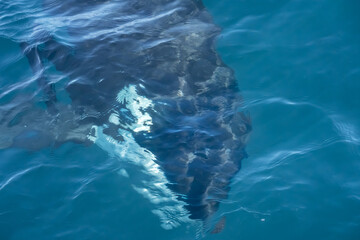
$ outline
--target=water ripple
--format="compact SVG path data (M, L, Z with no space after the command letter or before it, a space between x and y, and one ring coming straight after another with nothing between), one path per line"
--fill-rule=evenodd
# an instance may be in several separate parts
M25 175L43 166L40 165L29 168L25 169L16 173L9 177L7 179L0 183L0 191L1 191L5 188L10 184L15 181L19 180L20 179Z

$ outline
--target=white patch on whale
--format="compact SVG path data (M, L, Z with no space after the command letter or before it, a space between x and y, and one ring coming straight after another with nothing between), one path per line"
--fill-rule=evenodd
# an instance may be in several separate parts
M117 114L113 113L112 113L109 118L109 122L114 124L115 125L120 125L120 123L119 116Z
M153 107L152 101L143 96L138 95L136 89L136 85L131 85L128 87L126 87L119 92L117 96L117 100L118 102L126 105L126 107L137 120L137 121L130 126L131 130L135 132L146 131L150 131L150 127L152 124L152 118L148 113L143 110Z
M169 183L156 161L156 156L149 150L140 146L133 137L132 132L150 131L150 127L152 124L152 117L145 111L153 107L152 101L143 96L138 95L135 85L131 85L121 90L117 96L117 101L122 104L130 111L134 118L133 123L122 126L117 113L110 114L109 122L121 126L117 132L123 137L124 141L118 141L111 137L103 133L103 129L107 126L92 126L92 134L88 136L88 139L94 142L111 156L132 165L139 167L142 180L132 185L135 190L153 203L156 207L152 212L160 217L161 225L164 229L171 229L178 226L184 222L192 222L187 211L184 207L184 202L178 200L176 196L167 186ZM129 176L125 169L121 172L126 174L127 178Z

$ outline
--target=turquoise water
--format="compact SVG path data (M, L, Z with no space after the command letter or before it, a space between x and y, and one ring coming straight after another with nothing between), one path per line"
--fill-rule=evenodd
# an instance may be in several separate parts
M360 1L240 1L236 4L227 2L207 1L208 6L216 22L224 28L218 42L218 48L223 58L235 71L246 104L252 116L253 130L247 149L249 156L235 182L232 193L240 210L232 211L237 207L229 205L229 221L232 225L224 230L225 239L360 239L359 167L360 121L360 94L360 18L356 12L360 7Z
M44 147L35 151L22 148L7 148L0 150L0 239L193 239L197 238L216 239L360 239L360 106L360 2L355 0L281 1L217 1L207 0L203 2L215 21L222 29L217 41L217 50L224 62L234 70L242 96L242 108L251 113L252 131L246 150L249 156L243 160L241 169L232 180L229 196L223 200L217 215L226 216L226 225L222 233L201 235L199 223L185 222L170 230L164 229L158 216L152 213L155 205L133 189L133 185L144 177L135 166L125 163L112 154L97 145L86 146L69 142L56 147ZM33 99L41 110L46 108L41 101L44 97L35 80L31 69L18 44L13 41L27 35L32 21L43 17L38 2L15 1L11 7L5 0L0 6L0 63L1 113L3 118L7 108L15 106L25 106L29 99ZM56 86L59 99L64 102L70 102L69 97L63 86L67 76L53 69L48 69ZM54 27L61 33L63 25L48 21L49 28ZM7 134L1 133L0 139L7 139ZM35 12L30 19L26 17L29 12ZM63 36L62 41L66 42L69 36Z

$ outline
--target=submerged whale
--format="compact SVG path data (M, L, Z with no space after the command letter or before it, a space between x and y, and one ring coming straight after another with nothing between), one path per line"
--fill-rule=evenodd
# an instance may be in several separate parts
M157 194L172 194L171 199L182 203L186 218L206 222L216 213L221 202L228 197L231 180L240 169L242 160L246 157L245 147L251 128L249 116L241 111L241 98L233 71L220 58L213 45L221 30L213 22L201 1L195 0L131 0L127 1L83 0L44 0L42 4L44 16L37 21L32 36L20 44L45 96L46 109L32 108L30 103L24 104L21 110L8 110L1 121L1 131L8 137L0 140L2 147L24 147L36 149L48 146L56 146L69 141L88 144L95 143L112 154L116 153L119 158L128 158L149 172L149 181L144 186L135 188L155 202ZM65 89L72 104L62 103L57 94L56 86L48 80L52 66L66 78ZM162 217L164 228L177 224L167 222L165 215L169 213L169 208L164 207L158 212ZM226 221L221 220L214 232L219 232Z

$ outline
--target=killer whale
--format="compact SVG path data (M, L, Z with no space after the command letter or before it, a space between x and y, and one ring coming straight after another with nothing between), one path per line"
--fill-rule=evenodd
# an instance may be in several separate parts
M53 34L43 31L38 34L35 43L23 43L22 48L34 72L39 74L39 85L47 96L46 105L48 109L56 109L47 112L42 123L54 118L58 120L45 125L35 121L29 122L27 128L32 130L18 130L11 146L24 146L24 142L31 137L42 140L43 144L31 148L41 147L50 141L55 145L68 141L97 143L105 149L111 143L114 149L120 151L130 144L138 146L144 159L151 158L146 164L147 169L153 169L156 165L167 180L166 187L176 194L176 198L184 203L191 219L205 221L215 214L222 200L227 198L230 187L231 180L241 168L241 161L246 157L245 146L252 126L248 116L240 111L241 98L233 71L223 63L214 46L215 39L220 32L201 2L193 0L174 1L166 0L130 1L123 4L118 1L65 1L45 0L43 6L49 14L45 21L65 27L70 40L62 44L57 33ZM67 77L66 90L72 102L70 107L61 105L58 101L53 86L45 81L46 67L51 65ZM93 17L90 24L85 24L82 20L87 19L85 12L91 12ZM28 113L28 119L36 119L35 115L40 115L40 111L35 113ZM112 139L105 143L99 139ZM158 181L162 181L161 177L153 177ZM13 125L10 133L14 134Z

